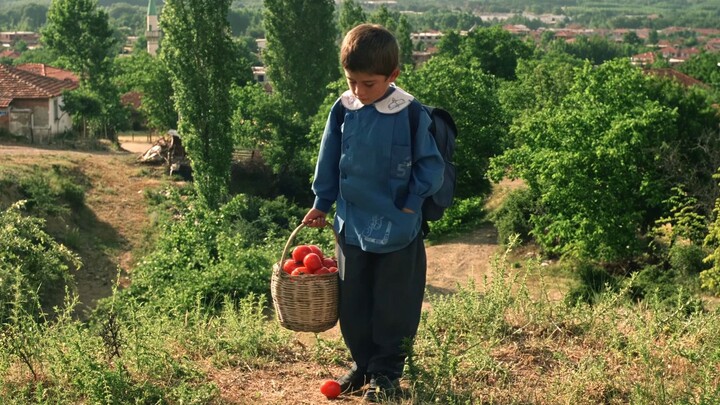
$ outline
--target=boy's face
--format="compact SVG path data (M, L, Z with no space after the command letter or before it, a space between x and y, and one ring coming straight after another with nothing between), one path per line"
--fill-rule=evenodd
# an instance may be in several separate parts
M345 69L344 71L349 88L358 100L364 105L368 105L373 103L384 96L388 88L395 80L399 74L399 69L395 69L391 75L389 76L359 72L355 72Z

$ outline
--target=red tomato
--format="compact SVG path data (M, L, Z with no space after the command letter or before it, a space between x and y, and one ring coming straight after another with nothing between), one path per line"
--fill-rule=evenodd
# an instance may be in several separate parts
M338 271L338 268L336 267L329 267L328 269L330 273L334 273Z
M322 262L325 267L337 267L337 264L334 259L328 258L327 257L322 259Z
M287 259L283 264L282 268L286 273L290 274L295 269L301 266L301 263L299 263L292 259Z
M303 265L309 270L313 272L323 267L322 260L317 254L313 253L308 253L303 260Z
M304 257L308 254L312 252L309 246L307 245L298 245L293 249L292 254L292 258L297 262L303 262Z
M292 276L296 276L305 274L309 274L309 271L304 267L297 267L297 268L293 270L291 274Z
M329 274L330 272L328 268L326 267L321 267L321 268L317 270L312 274Z
M327 380L321 385L320 389L321 393L329 399L333 399L338 397L341 393L341 389L340 385L337 381L333 380Z
M308 245L312 252L316 254L322 259L324 256L322 251L320 247L316 245Z

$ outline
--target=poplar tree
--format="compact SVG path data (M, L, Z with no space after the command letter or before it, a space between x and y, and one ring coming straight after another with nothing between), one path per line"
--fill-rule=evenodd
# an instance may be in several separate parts
M230 177L230 168L233 145L230 121L232 114L230 99L230 85L233 75L235 53L227 17L231 0L166 0L160 22L164 36L161 49L161 57L169 69L174 95L174 104L179 116L178 129L192 164L194 183L198 195L208 208L215 209L227 199Z
M359 4L354 0L344 0L342 3L338 20L340 29L343 36L355 26L367 21L367 17L360 4Z
M264 24L266 33L267 48L264 54L264 60L273 89L277 93L292 105L292 109L305 118L314 116L327 93L327 85L339 77L340 73L338 64L337 29L333 16L335 8L334 0L265 0Z

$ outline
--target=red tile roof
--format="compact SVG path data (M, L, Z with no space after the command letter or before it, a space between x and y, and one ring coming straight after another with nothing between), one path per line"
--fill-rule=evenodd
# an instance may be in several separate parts
M61 80L70 80L74 82L78 82L77 76L72 72L54 67L41 63L27 63L14 66L17 68L43 76L50 77Z
M6 57L10 58L15 59L21 56L20 53L19 53L12 49L5 49L1 51L0 52L0 57Z
M65 90L71 90L78 87L78 83L68 80L60 80L52 77L44 76L9 66L0 64L0 108L4 108L9 106L13 99L46 99L60 95Z
M655 76L672 79L686 87L694 86L707 87L707 85L701 81L694 78L688 75L671 68L651 68L645 70L645 74L651 74Z

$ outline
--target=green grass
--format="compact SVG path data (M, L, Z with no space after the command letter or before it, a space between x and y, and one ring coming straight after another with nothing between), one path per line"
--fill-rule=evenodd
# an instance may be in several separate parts
M627 299L627 288L602 294L594 305L569 305L529 290L526 279L537 264L527 263L528 272L512 272L505 256L497 257L492 275L481 285L467 284L451 295L430 295L431 309L424 313L406 372L405 397L400 403L522 403L545 404L570 403L586 404L609 403L715 403L719 402L720 320L716 311L686 313L683 301L670 308L651 299L638 304ZM221 401L220 386L212 379L213 370L249 370L251 378L294 378L277 371L278 366L304 362L307 374L295 377L306 381L307 390L315 392L312 383L328 365L345 365L349 356L340 339L318 336L307 346L294 344L295 334L281 328L267 311L264 297L250 296L235 304L227 300L222 311L212 316L199 307L186 313L158 312L149 304L122 300L117 294L87 323L74 322L66 309L53 322L38 322L28 317L6 327L0 351L0 401L4 403L116 403L121 399L130 403L212 403Z

